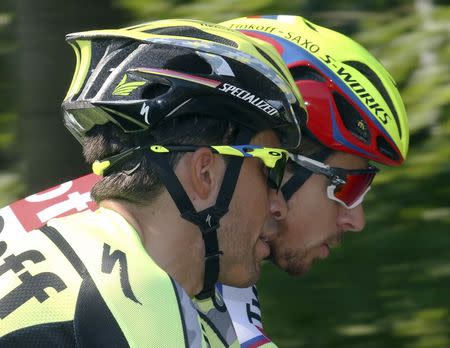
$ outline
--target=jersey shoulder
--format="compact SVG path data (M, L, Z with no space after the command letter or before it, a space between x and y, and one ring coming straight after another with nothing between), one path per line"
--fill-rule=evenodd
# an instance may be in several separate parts
M66 323L65 330L68 336L75 334L77 342L90 346L123 346L158 346L162 347L185 346L202 346L203 338L197 313L191 301L178 284L166 273L156 265L144 249L138 235L124 219L116 213L102 209L96 212L85 212L51 221L42 230L13 236L9 233L0 235L0 311L8 320L3 319L0 331L0 341L37 328L52 328L59 333L65 332L62 327L53 327L57 323ZM15 303L21 304L13 308Z

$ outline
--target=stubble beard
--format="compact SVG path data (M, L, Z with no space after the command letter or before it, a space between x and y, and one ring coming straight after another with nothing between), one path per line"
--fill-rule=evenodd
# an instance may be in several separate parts
M276 253L276 249L271 257L272 261L279 267L287 273L292 276L302 276L310 270L312 262L308 262L305 256L300 255L303 253L296 251L287 249L284 253Z
M225 246L228 253L221 256L221 258L226 258L226 262L221 265L221 270L224 265L222 272L226 270L230 272L225 278L233 285L231 286L243 288L254 284L259 277L260 273L260 269L256 264L255 251L256 245L252 246L251 250L243 250L243 247L240 232L245 231L245 226L239 223L240 219L234 213L229 212L232 223L222 226L221 234L222 233L219 249ZM235 274L239 277L230 277L231 274Z

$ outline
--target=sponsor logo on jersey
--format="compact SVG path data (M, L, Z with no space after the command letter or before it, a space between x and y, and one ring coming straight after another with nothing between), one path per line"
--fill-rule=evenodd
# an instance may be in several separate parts
M74 213L83 211L88 209L93 210L97 209L97 205L91 200L90 191L94 184L102 178L94 174L87 175L40 192L15 202L8 206L12 211L26 231L30 231L41 227L49 220L53 218L65 216Z

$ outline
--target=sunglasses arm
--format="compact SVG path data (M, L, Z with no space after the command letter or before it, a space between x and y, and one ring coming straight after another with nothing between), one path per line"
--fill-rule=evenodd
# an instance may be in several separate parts
M330 166L326 164L307 157L301 155L289 153L289 157L292 161L300 166L305 168L315 173L318 173L323 174L329 177L333 176L334 174L332 171Z

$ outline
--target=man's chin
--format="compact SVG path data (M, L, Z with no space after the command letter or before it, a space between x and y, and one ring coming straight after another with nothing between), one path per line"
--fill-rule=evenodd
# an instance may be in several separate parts
M299 262L299 260L291 259L293 260L286 260L285 266L281 268L291 276L302 276L306 274L310 269L311 267L311 263Z
M310 268L306 269L302 267L288 267L284 269L285 272L291 276L299 277L304 275L310 270L308 269Z
M283 258L272 258L272 262L278 267L284 271L291 276L302 276L309 271L311 265L306 265L299 263L297 263L291 260L287 260Z

